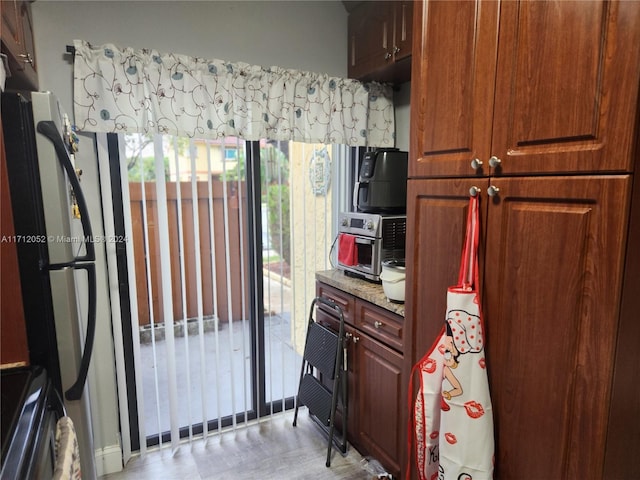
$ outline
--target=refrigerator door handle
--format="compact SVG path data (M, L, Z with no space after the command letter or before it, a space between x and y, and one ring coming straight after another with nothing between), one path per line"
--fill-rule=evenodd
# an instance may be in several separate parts
M77 270L80 269L86 270L88 279L88 315L84 349L83 350L78 376L75 382L65 393L65 398L71 401L80 399L82 395L87 376L92 354L96 325L96 278L95 265L91 263L85 264L76 264L72 267Z
M60 133L54 122L50 121L40 121L37 125L37 131L42 134L52 142L58 159L65 172L74 192L80 213L80 217L84 235L86 252L83 256L76 257L75 261L95 261L95 254L93 242L93 238L88 209L83 192Z

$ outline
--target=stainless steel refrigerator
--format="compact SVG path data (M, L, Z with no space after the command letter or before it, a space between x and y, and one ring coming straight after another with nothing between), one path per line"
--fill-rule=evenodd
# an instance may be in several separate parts
M20 94L2 93L2 116L9 183L13 212L30 359L30 364L44 367L64 400L67 413L73 420L79 442L83 480L96 478L88 386L86 381L95 333L96 307L95 241L79 175L74 166L73 156L77 143L68 118L53 94L33 92L30 99Z

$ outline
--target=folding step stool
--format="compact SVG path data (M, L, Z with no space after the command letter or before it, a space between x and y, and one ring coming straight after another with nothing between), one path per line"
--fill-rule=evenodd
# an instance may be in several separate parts
M342 309L333 301L320 297L316 297L311 304L297 399L293 423L294 428L297 423L298 409L300 405L306 405L312 418L328 436L328 446L326 466L330 468L332 446L335 445L344 456L347 450L347 371L344 320ZM339 320L339 329L337 333L314 321L314 314L319 302L337 313ZM340 440L334 438L336 410L339 402L342 414L342 431ZM319 376L333 381L333 387L331 391L320 381Z

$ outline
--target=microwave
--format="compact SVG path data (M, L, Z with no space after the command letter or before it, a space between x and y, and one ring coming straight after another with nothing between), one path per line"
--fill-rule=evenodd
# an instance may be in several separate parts
M337 268L349 275L379 283L382 266L382 262L389 260L404 260L405 256L406 232L406 215L389 215L358 212L346 212L340 214L339 219L337 244L338 257Z

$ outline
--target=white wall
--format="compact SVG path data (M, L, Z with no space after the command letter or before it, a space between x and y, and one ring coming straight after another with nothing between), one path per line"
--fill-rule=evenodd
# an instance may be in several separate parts
M73 76L71 56L66 54L66 45L71 45L74 39L86 40L94 44L111 43L121 47L151 48L163 51L267 66L276 65L282 67L346 76L347 58L347 14L340 1L172 1L65 1L37 0L32 6L37 64L41 89L55 92L66 110L72 114L72 82ZM98 272L100 302L95 354L92 361L90 385L94 393L93 403L95 448L100 452L113 452L119 443L119 422L116 404L117 397L106 270ZM82 135L80 144L84 173L82 183L94 211L94 235L100 235L99 188L97 167L89 165L93 158L92 137ZM109 473L118 469L112 462L98 460L99 473ZM98 254L104 258L103 250Z
M347 62L347 14L340 1L332 0L298 1L65 1L39 0L32 5L36 43L36 53L41 88L55 91L66 108L71 109L71 56L65 54L65 45L71 45L74 39L82 39L94 44L111 43L121 47L152 48L160 51L268 66L275 65L282 67L325 73L337 76L346 76Z

